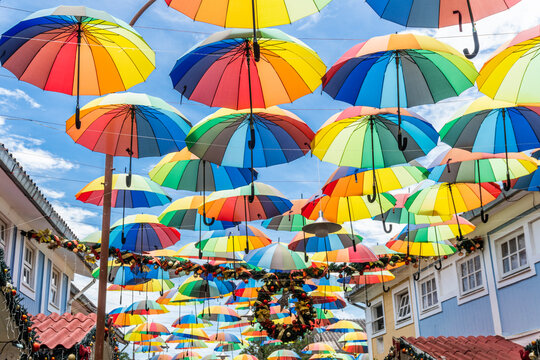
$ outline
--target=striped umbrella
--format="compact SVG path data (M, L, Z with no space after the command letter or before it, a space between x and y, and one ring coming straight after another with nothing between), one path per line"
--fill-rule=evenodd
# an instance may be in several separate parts
M145 282L140 284L130 285L118 285L114 284L109 286L106 291L119 291L123 290L145 292L161 292L168 291L174 288L175 284L171 280L165 279L150 279Z
M393 275L390 271L386 270L382 270L378 271L365 271L360 275L355 275L349 276L339 280L338 281L350 284L351 285L359 285L372 284L383 283L388 282L395 279L395 275Z
M123 307L119 308L122 312L115 314L109 314L109 316L112 320L113 325L119 327L124 327L136 325L141 324L147 321L145 317L141 315L131 315L130 313L124 312Z
M346 320L341 320L336 323L329 325L326 329L326 331L335 332L340 332L345 333L352 332L363 331L362 327L357 323L352 321Z
M124 312L133 314L144 315L154 315L168 313L169 311L162 305L152 300L145 300L141 301L137 301L125 308Z
M234 291L235 286L232 281L223 281L215 280L217 281L208 280L200 278L196 278L192 276L187 279L179 286L178 293L187 296L194 298L204 299L209 298L215 298L226 295Z
M536 170L530 174L519 178L515 181L512 187L515 189L531 191L540 191L540 173ZM531 154L531 157L538 160L540 157L540 151L536 151Z
M368 348L367 341L363 342L349 342L345 343L342 347L342 350L350 353L357 354L363 354L368 353Z
M361 331L356 331L358 332L349 332L344 334L338 339L338 343L355 342L363 342L367 340L367 335L365 332Z
M147 322L136 326L132 331L132 332L137 333L153 335L169 335L170 333L166 326L163 325L155 322Z
M139 345L149 345L162 346L166 346L166 343L161 336L160 336L147 340L139 341L135 341L134 344Z
M313 255L311 259L314 262L328 262L351 263L357 263L374 262L378 261L378 257L366 246L362 244L357 244L355 249L351 247L339 250L330 251L326 252L320 252Z
M206 320L200 319L196 316L193 314L188 314L180 317L176 320L173 322L172 327L185 329L194 328L202 328L212 326L210 322Z
M255 250L244 257L244 260L249 264L262 268L270 270L291 271L300 269L304 269L311 266L311 261L307 262L297 253L288 249L288 248L285 244L277 243L273 243L269 245Z
M197 315L200 318L206 320L224 322L233 322L241 320L241 317L233 310L225 306L215 305L214 306L210 306L205 310L204 310Z
M131 331L128 331L124 336L124 340L132 342L138 342L151 340L159 336L155 335L151 335L147 334L135 333Z
M335 351L331 346L324 342L317 342L309 344L302 349L302 353L311 355L312 354L330 354L335 352Z
M163 354L157 354L153 356L148 360L171 360L172 358L172 356L171 355Z
M518 34L511 40L505 43L499 47L491 58L483 65L477 80L478 89L483 93L496 100L506 101L517 104L528 104L540 102L540 98L538 95L538 82L540 78L536 69L539 63L538 55L539 51L538 46L540 42L540 26L537 25Z
M264 220L261 225L268 229L279 231L301 231L304 225L309 224L313 222L312 220L308 220L301 215L301 210L303 206L307 203L307 199L299 199L295 200L291 200L292 204L291 209L280 215L275 216L271 218Z
M340 229L338 232L329 234L325 238L320 238L313 234L301 232L296 234L288 245L289 249L298 252L302 251L307 252L322 252L342 249L354 246L362 241L362 237L358 235L348 233L345 229Z
M332 301L327 302L322 304L314 304L315 309L330 310L337 310L345 308L347 306L347 302L339 295L335 293L332 294L333 298ZM343 292L343 289L338 290Z
M178 343L183 342L187 340L202 340L204 341L209 339L207 333L203 330L199 328L181 328L179 329L175 329L173 333L167 340L167 342L172 343Z
M149 179L139 175L132 175L131 186L127 187L127 180L128 174L114 174L112 180L111 206L118 208L132 208L161 206L171 202L171 197L164 192L161 187ZM104 177L99 177L89 183L75 195L76 199L83 202L101 206L103 205L104 182Z
M386 222L399 224L428 224L439 223L451 219L451 215L440 215L434 216L420 215L407 211L404 205L411 194L405 193L393 194L396 200L395 206L384 214L375 216L373 220L380 220L384 219Z
M166 351L161 347L159 346L147 345L141 345L136 348L134 352L137 353L153 353Z
M80 119L85 124L79 130L76 126L76 116L72 116L66 123L66 132L75 142L92 150L114 156L129 156L130 160L129 172L131 176L131 161L132 157L140 158L144 157L161 156L184 148L185 144L184 140L191 127L191 123L176 109L161 99L144 94L130 93L115 93L91 101L81 109ZM129 175L127 185L131 184Z
M0 39L0 63L20 80L30 83L44 90L77 95L76 118L77 128L82 127L79 118L79 95L99 95L125 90L144 81L155 68L155 54L141 36L129 25L105 12L81 6L60 6L53 8L41 10L33 13L4 33Z
M401 240L426 242L431 241L438 242L442 240L447 240L471 233L477 227L461 216L454 215L451 219L444 222L432 224L427 224L411 225L404 227L398 235L396 239Z
M314 279L318 291L327 292L331 292L342 291L342 286L338 281L337 277L333 275L328 278L323 277L319 279Z
M273 352L268 356L267 360L296 360L301 358L297 353L291 350L283 349L282 350L278 350Z
M202 358L202 356L196 352L195 352L191 350L185 350L176 354L172 359L173 360L197 360Z
M204 341L200 340L186 340L183 342L178 342L175 348L175 349L179 349L183 350L188 349L203 349L208 348L208 347Z
M222 330L230 329L243 327L251 325L251 322L247 321L237 321L239 322L235 322L222 326L220 326L219 329Z
M474 101L460 110L453 116L453 120L444 125L440 132L441 140L451 146L475 152L482 152L495 154L504 153L506 172L505 190L509 190L511 177L509 152L519 152L540 147L540 105L536 104L526 105L516 105L508 102L496 101L484 97ZM482 168L482 181L489 180L489 170Z
M203 258L215 260L217 259L221 260L230 261L237 261L233 259L241 259L241 256L237 254L233 254L232 252L223 253L219 253L207 252L205 251L201 254L199 249L195 246L196 242L190 242L177 251L178 257L189 259L196 259Z
M123 250L132 251L140 253L144 251L149 251L166 248L173 245L180 240L180 234L176 229L162 225L158 220L157 216L148 214L139 214L137 215L131 215L117 221L111 226L110 241L110 247L114 247Z
M447 240L443 240L439 242L428 241L424 242L416 241L417 242L412 242L400 240L391 240L386 243L386 245L389 249L409 255L417 256L432 257L436 256L437 257L450 255L456 252L454 245Z
M195 247L206 252L213 252L218 253L231 252L233 253L242 249L246 249L246 252L269 245L272 241L268 236L258 229L248 224L246 231L243 231L238 224L237 226L223 230L217 230L212 232L205 238L195 244Z
M239 343L241 342L239 338L235 335L231 333L227 332L219 332L214 334L210 335L208 342L224 342L235 343Z
M251 278L246 281L240 282L234 291L234 295L238 297L250 298L251 299L257 298L259 289L263 287L265 283L261 280L256 280Z
M258 360L258 358L252 355L246 354L241 354L234 357L233 360Z

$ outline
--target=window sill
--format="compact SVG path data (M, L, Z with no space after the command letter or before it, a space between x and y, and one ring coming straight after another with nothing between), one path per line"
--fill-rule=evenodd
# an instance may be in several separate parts
M535 275L535 271L530 267L532 266L528 265L525 267L520 269L502 276L497 280L497 287L498 289L521 281L527 278Z
M25 295L32 300L35 301L35 297L36 293L34 289L33 289L28 285L22 282L21 281L19 291L23 294Z
M486 287L482 286L473 290L471 290L465 293L460 293L459 297L457 298L457 302L458 306L482 297L488 295L488 291Z
M60 312L60 308L59 305L57 305L53 303L49 303L48 306L48 310L51 312L55 312L59 313Z
M382 329L384 330L381 330L376 333L372 333L371 337L374 338L382 336L386 334L386 329Z
M396 322L395 327L396 330L411 324L413 323L412 317L410 315L410 317L399 320Z
M419 317L420 320L431 316L436 314L442 311L442 308L439 302L438 304L426 309L422 309L420 312Z

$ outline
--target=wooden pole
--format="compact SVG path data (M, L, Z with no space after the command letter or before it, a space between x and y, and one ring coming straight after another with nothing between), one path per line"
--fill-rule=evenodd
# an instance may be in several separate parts
M100 261L100 268L98 288L98 302L96 328L95 349L94 360L102 360L104 351L104 338L105 320L106 298L108 271L109 245L110 220L111 214L111 200L112 184L113 162L113 156L107 154L105 161L104 191L103 204L102 227Z

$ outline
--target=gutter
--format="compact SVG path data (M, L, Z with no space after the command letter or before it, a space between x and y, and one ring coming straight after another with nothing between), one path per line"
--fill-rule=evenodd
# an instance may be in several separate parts
M89 283L82 289L76 294L68 301L68 306L71 306L71 304L86 292L90 287L96 283L97 279L95 278L93 278L90 283Z

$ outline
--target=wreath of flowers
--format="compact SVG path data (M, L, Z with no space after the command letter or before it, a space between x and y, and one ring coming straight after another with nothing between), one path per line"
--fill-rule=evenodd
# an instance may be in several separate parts
M264 284L259 291L257 300L255 303L255 319L268 334L272 338L280 340L285 343L294 341L302 337L314 329L316 312L313 307L313 298L303 290L304 278L288 278L268 277L264 279ZM270 312L269 305L272 300L272 296L283 289L283 300L287 301L290 294L295 300L296 319L290 324L278 324L270 319Z

